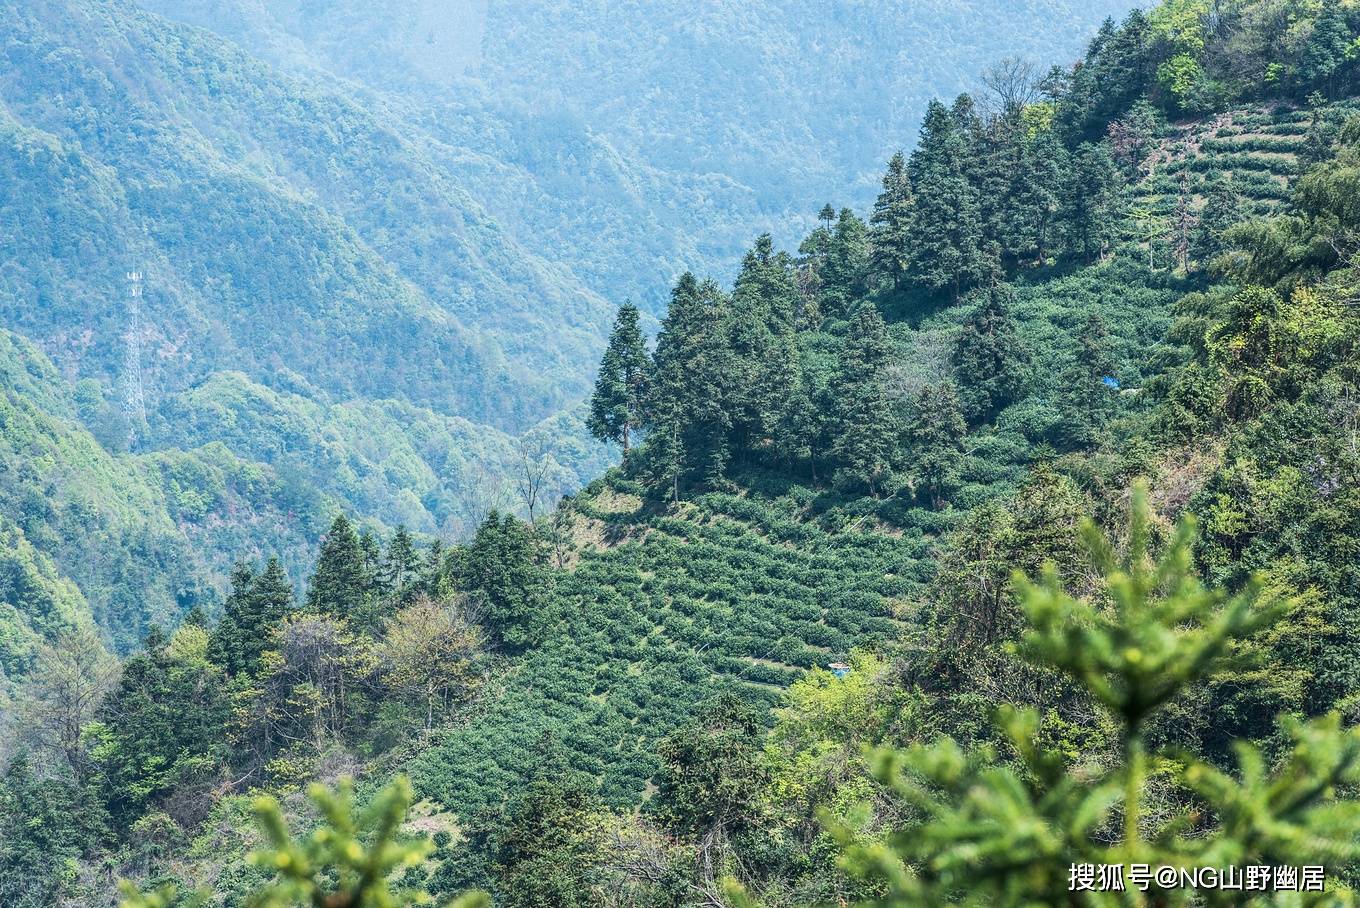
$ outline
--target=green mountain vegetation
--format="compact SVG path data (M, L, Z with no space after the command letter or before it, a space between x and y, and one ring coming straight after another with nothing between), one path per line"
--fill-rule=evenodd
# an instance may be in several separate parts
M602 299L509 240L442 169L396 128L345 95L284 77L225 42L146 14L130 3L56 2L8 5L5 79L7 181L22 191L7 200L6 234L13 237L22 269L8 276L7 326L43 341L54 358L82 374L111 381L117 377L124 330L122 272L139 266L147 275L144 373L154 399L228 366L339 397L392 397L508 427L527 427L573 397L582 380L568 376L592 354L604 319ZM88 339L66 336L74 324L91 333Z
M737 128L705 117L769 107L807 74L809 36L797 28L773 36L721 14L707 28L715 41L694 51L749 66L753 53L723 42L777 49L742 102L714 99L685 110L656 98L699 89L711 73L686 54L684 74L652 70L644 81L629 45L611 42L572 73L552 72L552 61L615 32L601 10L545 9L524 17L474 5L328 10L295 4L27 0L0 7L6 28L0 82L0 237L10 254L0 277L0 320L43 351L79 392L78 418L107 451L160 454L171 518L194 527L210 516L211 532L187 531L200 552L144 604L95 579L91 570L165 575L165 545L121 547L108 568L83 566L79 584L119 649L140 638L150 624L225 595L227 568L235 558L276 551L300 584L330 506L361 514L376 527L463 539L492 506L527 513L524 484L538 509L601 473L611 453L588 439L580 409L615 300L634 296L654 312L682 261L726 271L755 226L797 221L804 192L865 169L880 156L878 145L852 146L825 111L848 100L881 97L858 91L785 112L806 127L769 133L763 116ZM952 86L983 56L987 32L977 32L919 77ZM661 134L730 136L703 161L645 144ZM646 134L597 93L646 85ZM933 22L899 10L875 40L938 34ZM566 25L550 49L516 22ZM124 274L140 270L145 291L134 323ZM261 483L245 475L269 476L284 491L223 494L225 487ZM673 30L689 12L677 8L640 28ZM546 79L575 94L549 105L537 89ZM143 533L175 538L152 506ZM1037 6L1005 12L1030 21L1047 10ZM788 11L771 8L755 17L783 22ZM128 361L133 340L140 351L135 382ZM1073 18L1069 50L1088 26ZM1049 35L1032 47L1047 54L1060 36ZM780 167L751 165L774 153ZM915 105L884 105L897 116Z
M1073 59L1104 16L1127 13L1129 1L810 3L799 0L738 4L530 2L511 5L476 0L348 1L324 5L250 0L140 0L143 8L212 30L289 71L347 80L381 96L389 111L405 117L409 134L429 137L430 153L526 249L548 249L588 287L616 303L631 298L650 312L664 311L666 282L685 268L727 277L752 236L766 229L787 240L808 225L828 186L844 187L846 204L864 205L874 197L879 163L912 132L931 92L955 93L974 86L982 68L1007 54L1034 59Z
M278 443L325 481L304 483L325 536L299 596L289 578L289 536L260 533L238 547L225 598L144 633L138 650L116 665L82 615L69 507L16 531L6 643L15 666L11 745L0 783L0 900L7 904L245 905L786 906L816 905L1344 905L1353 902L1360 848L1360 735L1354 726L1360 478L1356 253L1360 250L1360 5L1172 0L1100 28L1079 64L1037 73L1017 64L992 69L986 92L927 104L914 147L890 157L871 207L822 208L795 252L759 235L729 284L681 273L652 343L636 306L620 306L580 425L628 452L617 467L528 521L493 508L460 544L416 536L391 521L461 512L440 495L448 446L475 430L414 401L334 401L222 369L149 415L142 438L180 432L193 446L112 453L86 427L117 426L97 383L71 386L32 345L13 337L6 376L15 452L5 473L41 483L80 453L111 490L165 514L171 542L220 527L185 461L238 456L280 508ZM1118 865L1269 868L1266 889L1141 889ZM552 489L546 457L526 457L525 491ZM399 443L366 426L412 425Z

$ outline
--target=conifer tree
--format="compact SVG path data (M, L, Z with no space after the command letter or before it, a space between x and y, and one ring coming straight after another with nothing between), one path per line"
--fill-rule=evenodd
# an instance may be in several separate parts
M226 753L222 730L229 714L222 669L206 658L206 640L201 628L182 629L170 641L154 626L144 642L144 651L128 660L117 685L101 705L96 721L87 726L86 734L105 802L115 822L124 829L172 791L214 785ZM191 633L201 646L183 649L174 643Z
M870 220L871 268L877 280L896 290L905 281L910 264L912 252L912 232L914 213L914 202L904 154L896 152L891 159L882 182L882 191L875 202Z
M276 558L270 558L264 570L255 575L246 564L237 564L232 573L232 591L225 603L223 616L209 636L207 657L226 670L229 675L254 674L258 667L261 654L270 647L271 637L281 620L294 608L294 595L292 584Z
M965 416L976 423L990 421L1002 409L1015 401L1021 388L1026 357L1010 315L1007 301L1011 293L1008 287L1000 285L977 292L978 306L959 334L953 353L953 367Z
M732 421L726 404L728 357L726 342L726 300L712 280L701 283L688 272L678 280L655 349L645 410L645 422L650 439L642 471L655 488L664 488L678 501L683 477L694 476L706 481L722 476L728 457L727 434Z
M970 107L968 132L970 150L966 171L978 198L981 229L981 248L991 271L991 279L996 280L1003 258L1008 264L1017 260L1008 237L1017 181L1021 168L1025 127L1017 108L1004 115L983 119L972 113Z
M737 456L772 445L781 417L789 408L798 383L798 361L794 339L794 319L799 300L790 258L784 253L775 254L769 234L761 236L746 257L734 287L727 314L726 337L728 372L726 383L732 450Z
M513 516L492 511L478 529L475 537L459 559L458 571L461 588L476 598L496 639L512 647L520 648L536 643L547 629L551 619L551 576L541 561L538 542L531 527Z
M245 661L240 651L247 630L241 626L241 621L250 622L249 611L250 590L254 580L254 572L246 562L237 562L232 569L230 577L230 591L224 604L222 616L210 636L208 655L215 663L224 667L230 675L242 671Z
M1348 904L1352 894L1340 872L1360 856L1360 803L1348 797L1360 779L1360 729L1343 729L1337 714L1310 723L1286 722L1295 745L1271 765L1255 746L1239 745L1236 775L1148 739L1150 722L1182 693L1248 662L1251 650L1241 645L1286 614L1293 604L1256 578L1238 593L1204 587L1193 574L1194 520L1185 518L1159 558L1152 551L1153 526L1145 487L1135 488L1125 552L1087 521L1083 534L1091 566L1104 580L1100 596L1069 595L1051 565L1037 581L1017 575L1014 586L1029 627L1018 651L1035 666L1062 673L1086 690L1120 731L1121 755L1116 763L1077 762L1042 741L1038 713L1002 706L996 719L1016 759L999 765L991 748L971 756L949 739L900 751L882 747L875 755L875 776L910 808L910 820L879 843L864 844L848 827L836 826L851 874L874 885L878 905L1140 905L1241 904L1241 891L1160 887L1142 895L1128 875L1133 864L1187 867L1326 865L1329 892L1316 898L1288 892L1279 904ZM1154 768L1162 786L1175 785L1182 795L1156 814L1146 810ZM1078 886L1081 870L1117 865L1119 887Z
M836 409L835 437L831 452L844 477L867 487L872 495L877 495L892 473L900 426L886 387L885 373L891 358L891 342L881 315L873 305L864 303L856 310L841 355L833 390Z
M359 536L346 516L342 512L334 520L323 542L314 572L310 580L306 600L306 610L348 620L355 627L361 629L375 629L378 618L368 554Z
M746 315L753 317L773 335L789 334L793 329L798 302L798 295L792 272L792 261L786 252L775 252L771 236L767 233L758 237L753 248L746 253L733 288L731 311L735 321L738 294L746 299Z
M849 313L854 301L862 295L869 268L870 244L868 226L850 208L842 208L828 244L825 260L820 271L821 294L820 292L821 312L829 316L844 317Z
M271 637L281 620L294 608L294 595L292 584L276 558L270 558L262 572L251 579L240 595L234 589L223 618L210 639L209 654L231 674L252 674L257 670L262 653L270 647Z
M1063 215L1070 234L1069 246L1072 253L1087 262L1093 262L1106 253L1115 236L1119 223L1121 188L1118 170L1106 146L1084 143L1077 150L1073 158L1071 178L1068 183Z
M587 426L593 435L600 440L620 444L626 457L630 449L631 437L641 426L647 379L648 358L639 324L639 311L632 303L625 303L619 309L600 368L591 403Z
M966 134L951 111L938 101L932 101L927 110L917 148L912 154L909 169L915 200L915 214L911 236L913 280L933 291L952 290L955 295L984 278L993 269L984 252L981 213L976 190L968 178L970 148Z
M1105 381L1113 376L1114 364L1108 348L1108 330L1100 316L1092 314L1087 320L1079 338L1074 361L1060 376L1059 398L1064 421L1057 431L1057 444L1068 449L1088 446L1095 443L1114 412L1118 392Z
M412 538L404 525L399 525L390 540L384 557L384 585L399 599L410 592L407 587L415 580L418 566L418 558Z
M388 592L384 570L382 547L371 530L366 528L359 533L359 546L362 557L363 573L367 589L375 604L386 596Z
M943 507L963 452L962 444L967 428L956 390L950 382L937 385L928 385L922 388L913 404L912 413L907 426L907 438L912 464L911 469L919 492L923 492L936 510Z
M1000 217L1003 247L1018 260L1041 264L1058 248L1061 225L1062 191L1069 178L1069 153L1051 129L1044 128L1019 141L1017 164Z
M801 350L795 338L789 338L781 344L769 383L784 392L773 398L777 407L766 414L767 426L775 450L789 468L795 468L802 460L813 461L819 426L824 416L818 412L809 378L804 375Z

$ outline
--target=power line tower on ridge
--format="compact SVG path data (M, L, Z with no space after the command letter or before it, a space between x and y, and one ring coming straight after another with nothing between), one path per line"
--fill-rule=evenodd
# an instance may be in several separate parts
M128 443L131 448L139 433L146 423L145 401L141 361L141 341L142 337L141 306L143 295L143 274L139 271L130 271L125 275L128 287L127 298L127 330L124 337L125 342L123 411L127 421L129 434Z

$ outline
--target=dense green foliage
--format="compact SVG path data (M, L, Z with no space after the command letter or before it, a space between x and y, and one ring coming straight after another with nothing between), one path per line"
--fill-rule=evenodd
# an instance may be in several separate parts
M727 276L752 235L766 229L787 240L831 186L845 187L847 204L866 205L872 198L876 166L913 128L931 93L971 86L981 68L1006 53L1038 59L1072 60L1104 15L1120 16L1133 6L1128 0L1057 0L865 3L855 0L823 4L792 0L695 5L671 0L639 4L534 0L511 7L475 0L348 0L323 7L235 0L139 0L147 9L210 29L292 72L336 74L382 94L390 112L406 112L403 128L524 250L550 250L554 266L568 268L590 289L613 300L634 299L648 312L664 308L666 280L685 268Z
M1360 122L1350 111L1360 14L1352 4L1289 4L1283 32L1277 3L1172 1L1102 29L1079 65L1041 78L1016 62L989 71L985 96L929 105L915 150L892 158L871 212L825 207L793 254L760 235L730 286L682 273L649 353L631 306L621 310L594 389L590 430L629 449L620 466L546 514L533 514L545 476L524 456L527 523L491 504L466 543L448 545L313 508L328 527L301 597L265 554L283 535L244 545L222 609L192 610L169 636L152 626L116 674L82 614L60 543L20 524L11 634L20 736L0 786L0 872L12 901L111 900L111 876L210 888L211 902L447 898L484 888L499 905L1192 904L1195 895L1073 891L1072 864L1322 865L1328 891L1258 899L1258 904L1345 904L1357 879L1356 629L1360 449L1357 445ZM39 453L65 444L151 502L177 540L216 512L211 498L196 511L191 452L109 453L89 432L111 422L99 396L38 380L47 360L14 340L10 418ZM304 819L296 790L358 769L364 782L320 801L324 820ZM36 484L68 458L31 470L17 441L13 472ZM249 823L250 796L269 793L263 841ZM271 392L284 408L322 406L293 389ZM351 505L358 485L348 475L325 486ZM408 772L413 793L381 783Z
M798 194L879 156L882 137L863 147L844 136L820 103L799 108L809 131L769 133L747 117L739 130L704 119L748 104L701 105L674 122L673 130L734 138L733 148L708 161L674 159L593 94L622 75L641 87L632 45L612 43L580 73L550 75L550 49L615 34L617 24L595 10L546 7L531 17L427 4L399 15L380 5L358 3L331 17L303 8L120 0L17 0L0 7L6 38L0 86L0 228L10 260L0 283L0 320L36 343L79 386L80 419L107 450L161 450L173 514L210 564L170 583L225 594L226 565L243 553L277 552L296 581L334 503L385 526L466 536L489 507L521 508L511 477L525 471L523 446L550 463L540 501L580 487L609 463L569 408L589 389L587 367L602 342L612 299L633 295L656 307L665 277L685 261L725 269L754 222L784 223ZM174 604L158 589L141 611L101 577L75 579L123 645L202 596ZM752 100L799 97L782 89L809 60L791 49L815 32L801 27L793 34L748 36L782 49L748 85ZM178 560L161 527L117 544L119 561L148 589ZM987 34L977 33L936 61L929 75L950 84L985 54ZM130 330L140 338L145 417L133 404L124 350ZM132 328L122 276L134 267L147 276L139 326ZM546 112L537 91L545 80L574 93L565 115ZM551 42L522 32L525 22L553 24ZM646 26L663 29L690 12L674 9ZM749 166L778 148L782 166ZM1061 36L1071 48L1094 18ZM711 75L693 66L671 86ZM904 10L885 42L915 20ZM524 442L503 433L530 429L552 416ZM219 35L174 24L175 18L207 26ZM668 97L666 69L650 76ZM1043 35L1034 44L1047 53L1057 36ZM444 90L451 78L461 87L453 102ZM1037 9L1006 10L1030 22Z

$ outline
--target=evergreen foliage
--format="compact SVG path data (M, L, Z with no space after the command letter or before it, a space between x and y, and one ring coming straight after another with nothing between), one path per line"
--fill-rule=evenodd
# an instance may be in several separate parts
M882 184L883 188L874 205L870 220L871 264L876 275L895 289L901 286L908 274L911 261L914 217L914 200L905 157L899 151L890 160Z
M993 269L983 245L983 226L978 187L969 180L970 151L967 121L936 100L927 109L919 140L908 167L915 198L915 214L911 231L912 275L916 282L933 291L951 290L955 296L989 276Z
M1357 858L1356 766L1357 498L1357 125L1347 121L1357 20L1351 6L1297 6L1284 26L1276 3L1172 1L1102 27L1079 66L1043 77L1020 60L987 71L987 95L931 105L916 152L891 159L868 224L851 208L825 207L793 257L759 234L729 289L683 273L650 357L633 307L623 306L597 382L591 428L630 449L625 464L541 517L559 449L516 445L531 522L512 517L462 453L475 427L403 402L326 401L297 374L268 387L221 373L168 399L130 452L112 400L89 379L75 386L17 336L1 338L0 526L0 650L8 723L0 785L0 899L22 905L112 902L112 878L211 885L220 904L409 904L483 887L507 905L1126 904L1152 899L1072 889L1072 866L1141 862L1191 866L1326 864L1324 905L1349 900ZM152 629L118 676L96 632L184 614L171 636ZM364 785L321 797L322 818L303 816L296 790L354 771ZM334 514L299 609L288 576L302 576L322 515ZM1167 892L1167 904L1233 904L1238 892ZM193 449L176 449L175 434L233 442ZM165 890L131 904L189 903ZM409 770L415 791L381 783ZM245 560L227 579L225 550ZM34 50L6 50L29 69ZM221 609L209 588L230 581Z
M315 570L309 582L305 604L308 611L350 621L363 628L373 628L379 620L375 570L375 552L365 552L363 541L346 516L342 513L336 516L322 543Z
M543 564L538 541L531 527L511 515L501 515L492 510L465 551L458 553L456 570L460 584L466 592L475 597L498 641L513 647L523 647L537 642L547 631L552 622L551 605L552 576Z
M271 633L294 606L293 587L276 558L271 558L257 576L245 564L239 564L232 574L232 591L225 602L223 614L209 638L208 656L232 675L243 673L254 674L258 667L261 655L269 646Z
M1007 300L1011 290L1003 286L994 286L978 294L980 304L956 340L952 360L955 378L964 400L964 412L975 423L990 421L1002 410L1017 400L1023 385L1026 356L1018 338Z
M639 326L639 310L631 304L624 304L620 308L604 354L590 407L590 414L587 425L593 435L601 440L620 444L626 457L630 445L631 437L641 426L643 404L646 398L647 354Z

